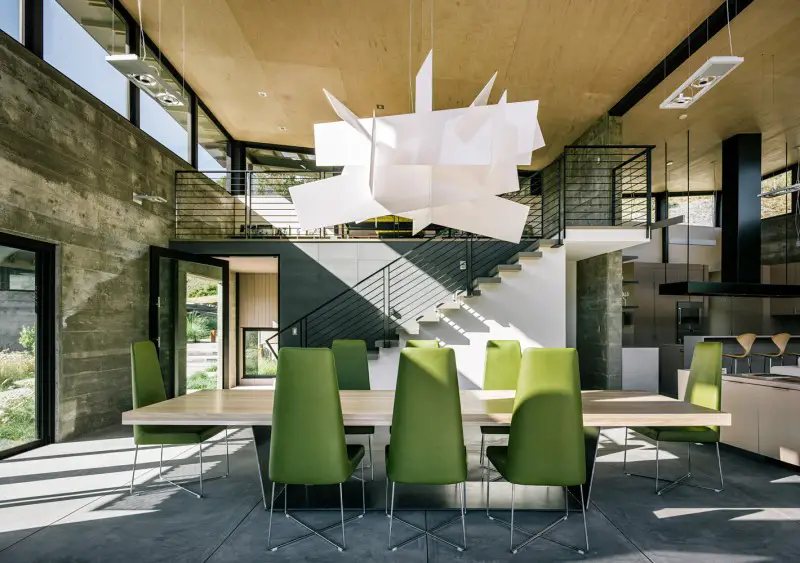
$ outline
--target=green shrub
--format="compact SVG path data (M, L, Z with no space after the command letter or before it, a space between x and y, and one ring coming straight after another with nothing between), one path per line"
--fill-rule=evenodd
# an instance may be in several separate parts
M258 363L258 375L271 375L273 376L277 374L277 360L273 358L261 358Z
M186 322L187 339L192 342L197 342L210 336L210 330L208 318L194 311L187 313Z
M36 335L35 326L23 326L20 332L19 342L24 348L32 353L35 353Z
M204 371L199 371L194 373L188 378L187 385L187 389L190 390L217 389L217 378L215 374L209 374Z
M35 411L34 380L29 379L11 390L0 392L0 443L7 442L24 443L36 439Z
M218 284L214 282L209 282L199 286L187 288L187 296L191 298L209 296L216 296L218 293Z
M22 352L0 351L0 390L8 389L14 386L21 381L35 378L35 356L27 352Z
M218 368L219 367L215 364L214 364L205 369L207 370L206 371L210 373L213 372L217 372Z

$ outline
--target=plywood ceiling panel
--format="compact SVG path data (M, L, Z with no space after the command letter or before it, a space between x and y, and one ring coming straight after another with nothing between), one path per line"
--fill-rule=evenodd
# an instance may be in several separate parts
M413 76L433 43L435 109L468 105L495 71L499 72L492 103L498 99L503 88L509 88L509 100L541 99L540 120L548 146L534 154L534 167L544 166L614 104L718 5L718 0L580 0L222 0L141 0L144 28L231 133L242 140L313 147L313 123L336 119L320 90L325 86L361 116L404 113L410 109L409 70ZM138 0L120 0L136 18ZM268 98L258 97L258 91L267 91Z
M739 133L762 132L762 173L784 167L786 142L790 149L789 162L797 162L798 153L795 147L800 146L800 51L797 47L797 31L800 24L800 3L796 0L758 0L742 12L730 25L734 54L745 57L745 62L687 110L659 110L658 105L710 56L730 54L728 33L720 33L712 39L624 117L623 134L626 142L655 144L659 147L654 152L654 190L664 190L664 142L668 145L668 160L673 162L668 175L670 191L685 191L687 187L687 158L690 163L688 184L693 191L720 188L721 140ZM686 151L686 130L690 132L690 155ZM678 119L683 112L687 119Z

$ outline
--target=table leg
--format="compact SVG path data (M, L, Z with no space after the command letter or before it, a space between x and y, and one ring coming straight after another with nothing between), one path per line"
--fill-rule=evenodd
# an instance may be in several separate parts
M266 496L265 492L270 490L270 485L268 468L271 434L271 426L253 426L252 430L254 438L254 444L256 452L257 465L265 511L268 507L266 501Z

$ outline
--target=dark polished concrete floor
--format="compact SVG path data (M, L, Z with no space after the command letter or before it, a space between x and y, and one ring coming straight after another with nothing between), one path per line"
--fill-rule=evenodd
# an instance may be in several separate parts
M207 482L202 501L156 481L159 448L140 449L135 495L126 494L134 448L127 429L114 429L77 442L52 445L0 463L0 562L168 561L172 562L275 561L401 561L591 561L624 562L722 561L743 562L800 561L800 472L724 449L722 459L726 491L718 493L682 486L660 498L653 493L653 481L622 475L623 429L605 431L601 442L588 525L591 550L585 557L547 541L536 541L513 557L508 550L509 532L487 520L483 509L485 490L478 471L479 433L467 433L471 482L468 487L467 551L459 553L433 540L420 539L397 552L387 552L388 521L384 515L382 450L387 436L383 430L375 440L376 482L368 486L368 516L347 526L347 550L341 554L317 537L273 553L266 550L268 514L263 508L250 429L237 430L231 437L231 477ZM452 487L402 491L398 484L397 506L416 508L422 506L441 507L436 510L397 510L399 515L418 525L433 526L457 514L443 508L458 500ZM655 454L652 444L630 434L628 460L631 471L652 473ZM165 460L181 465L168 473L175 479L198 472L197 448L165 448ZM693 468L699 484L715 484L717 477L714 450L699 446L693 449ZM678 476L685 467L685 445L670 445L662 456L662 476ZM556 508L562 497L558 490L517 489L518 506L539 505L544 498ZM578 545L584 536L579 512L550 534L553 539ZM210 477L224 472L224 443L219 441L204 451L205 476ZM554 512L517 511L517 524L529 530L539 530L554 520ZM279 543L304 531L276 511L272 538ZM492 501L500 516L508 517L509 484L492 483ZM303 511L302 517L316 527L338 522L338 510ZM346 516L357 514L360 484L349 483ZM393 539L398 542L413 535L410 529L396 523ZM289 496L293 505L305 504L305 491L300 487ZM454 525L441 534L455 542L460 540L460 526ZM319 499L338 495L336 490L316 493ZM340 542L340 529L333 528L329 537Z

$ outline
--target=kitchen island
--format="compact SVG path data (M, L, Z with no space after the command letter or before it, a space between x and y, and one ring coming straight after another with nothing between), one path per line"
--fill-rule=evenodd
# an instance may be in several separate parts
M721 439L722 443L794 465L800 466L800 376L773 374L732 374L722 376L722 410L731 413L732 425L721 428ZM683 399L690 370L678 370L679 398Z

